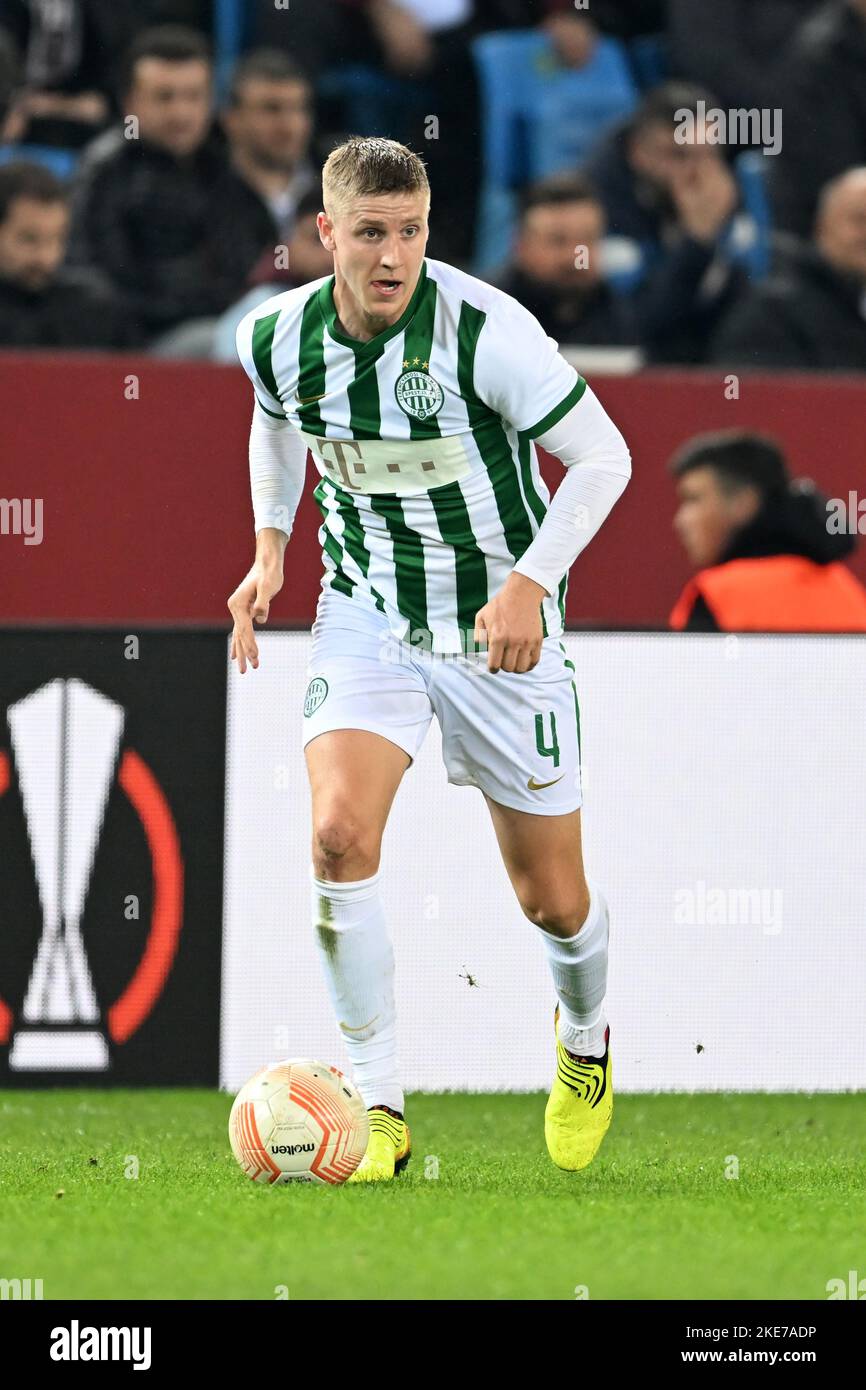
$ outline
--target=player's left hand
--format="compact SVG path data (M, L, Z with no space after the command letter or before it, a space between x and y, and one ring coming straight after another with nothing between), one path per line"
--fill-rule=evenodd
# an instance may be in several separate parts
M483 646L486 639L488 654L488 670L494 673L500 670L515 673L524 673L534 668L540 659L543 636L540 604L548 592L540 584L517 572L512 572L500 591L477 612L475 619L474 641Z

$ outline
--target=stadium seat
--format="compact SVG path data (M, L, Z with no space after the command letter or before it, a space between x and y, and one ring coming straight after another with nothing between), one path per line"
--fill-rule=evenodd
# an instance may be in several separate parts
M369 66L360 64L345 64L322 73L317 83L317 90L322 98L341 102L347 129L370 135L405 140L411 137L412 115L419 109L435 110L435 95L425 83L385 74Z
M633 110L638 95L624 46L614 39L600 39L591 63L579 70L562 66L547 35L532 30L485 34L474 41L473 50L480 77L485 178L481 196L475 265L478 274L490 269L507 257L514 218L514 190L523 184L561 170L578 167L601 132Z
M45 166L59 178L65 179L71 176L77 164L81 151L48 146L24 144L0 145L0 164L21 161L33 162Z
M576 72L555 67L551 71L538 54L533 63L533 75L537 77L534 92L529 93L526 109L527 151L530 178L535 179L566 169L575 169L583 163L600 133L631 113L638 100L624 47L617 40L603 39L598 43L594 59L587 67Z
M734 169L741 192L744 213L752 229L752 235L748 241L732 247L732 253L744 264L753 280L764 276L769 268L771 252L771 212L767 189L767 167L768 157L757 151L750 150L738 156L734 162Z
M219 97L225 98L232 72L243 51L247 47L252 7L244 4L244 0L213 0L213 25L216 84Z
M669 75L669 60L667 42L664 35L658 34L641 35L631 40L628 46L628 50L633 74L641 90L645 91L666 81Z

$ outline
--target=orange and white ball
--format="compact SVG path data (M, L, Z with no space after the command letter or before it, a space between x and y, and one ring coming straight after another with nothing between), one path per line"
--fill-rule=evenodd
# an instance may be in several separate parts
M233 1153L244 1172L254 1181L271 1184L299 1181L336 1185L343 1183L354 1171L365 1154L369 1135L368 1114L360 1093L338 1068L313 1061L295 1059L272 1063L260 1069L240 1090L232 1107L229 1122L229 1135Z

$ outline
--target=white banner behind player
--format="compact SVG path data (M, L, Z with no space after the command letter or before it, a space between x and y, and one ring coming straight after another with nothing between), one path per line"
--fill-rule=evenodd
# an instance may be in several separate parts
M611 964L607 1005L617 1090L840 1090L866 1087L866 958L863 911L866 888L866 640L854 637L739 637L648 634L570 634L565 638L580 695L584 777L584 841L587 872L603 886L611 910ZM398 1024L405 1090L548 1090L553 1071L553 994L540 942L514 900L480 791L446 783L435 719L419 759L406 775L394 805L383 848L383 899L396 951ZM309 922L310 799L300 740L309 635L262 633L260 670L229 674L221 1082L234 1091L262 1064L282 1056L311 1057L347 1068L347 1060L326 992Z

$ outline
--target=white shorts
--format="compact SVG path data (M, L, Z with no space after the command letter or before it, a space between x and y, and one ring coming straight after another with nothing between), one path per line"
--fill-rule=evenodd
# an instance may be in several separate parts
M326 588L319 595L303 713L303 746L323 732L348 728L373 731L401 747L414 762L434 713L440 725L445 766L450 783L477 787L503 806L540 815L565 815L581 806L579 711L572 664L559 637L544 638L540 661L529 673L489 672L486 653L434 655L397 638L390 631L384 614L365 602Z

